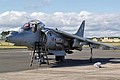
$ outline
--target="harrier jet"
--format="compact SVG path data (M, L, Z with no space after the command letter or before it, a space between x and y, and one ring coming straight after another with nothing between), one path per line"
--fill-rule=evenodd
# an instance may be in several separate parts
M103 46L107 48L111 48L115 49L115 47L98 42L85 38L84 37L85 20L82 22L78 30L75 34L72 34L61 31L57 29L55 29L45 28L45 24L38 20L33 20L24 24L23 27L21 27L19 31L13 31L6 37L6 41L9 42L14 43L14 45L19 46L27 46L30 50L30 48L34 50L33 55L31 62L31 66L32 65L33 59L36 58L40 61L40 64L46 60L47 56L48 55L50 54L55 55L55 60L58 61L63 61L66 55L66 53L70 54L74 52L71 50L77 50L82 51L83 44L84 45L89 45L90 49L91 49L90 54L91 54L90 59L90 63L92 60L92 49L95 48L100 48L98 47ZM35 55L37 52L37 58L36 55Z

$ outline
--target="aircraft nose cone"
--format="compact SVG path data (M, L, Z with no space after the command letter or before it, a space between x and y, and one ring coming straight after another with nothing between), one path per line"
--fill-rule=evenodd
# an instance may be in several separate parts
M6 36L5 41L6 42L10 42L11 40L11 36Z
M7 36L6 38L5 36L5 42L8 42L9 41Z
M6 36L5 41L8 42L15 42L15 41L17 38L16 34L19 32L12 32Z

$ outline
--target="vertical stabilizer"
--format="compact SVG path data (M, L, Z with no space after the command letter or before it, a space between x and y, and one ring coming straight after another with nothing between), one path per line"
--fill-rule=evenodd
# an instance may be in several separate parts
M85 19L81 24L78 30L75 35L82 37L84 36L84 31L85 23Z

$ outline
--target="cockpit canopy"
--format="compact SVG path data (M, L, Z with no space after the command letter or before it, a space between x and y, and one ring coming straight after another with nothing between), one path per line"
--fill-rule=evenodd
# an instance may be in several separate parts
M25 23L21 29L28 30L33 30L31 31L35 32L39 29L42 29L40 30L44 29L45 24L38 20L32 20L27 23Z

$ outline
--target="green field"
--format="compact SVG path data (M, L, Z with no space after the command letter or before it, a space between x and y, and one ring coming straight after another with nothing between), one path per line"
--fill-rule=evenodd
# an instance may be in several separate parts
M106 44L114 46L120 46L120 42L103 42Z
M3 41L5 40L0 40L0 49L13 48L28 48L24 46L14 46L14 44Z

